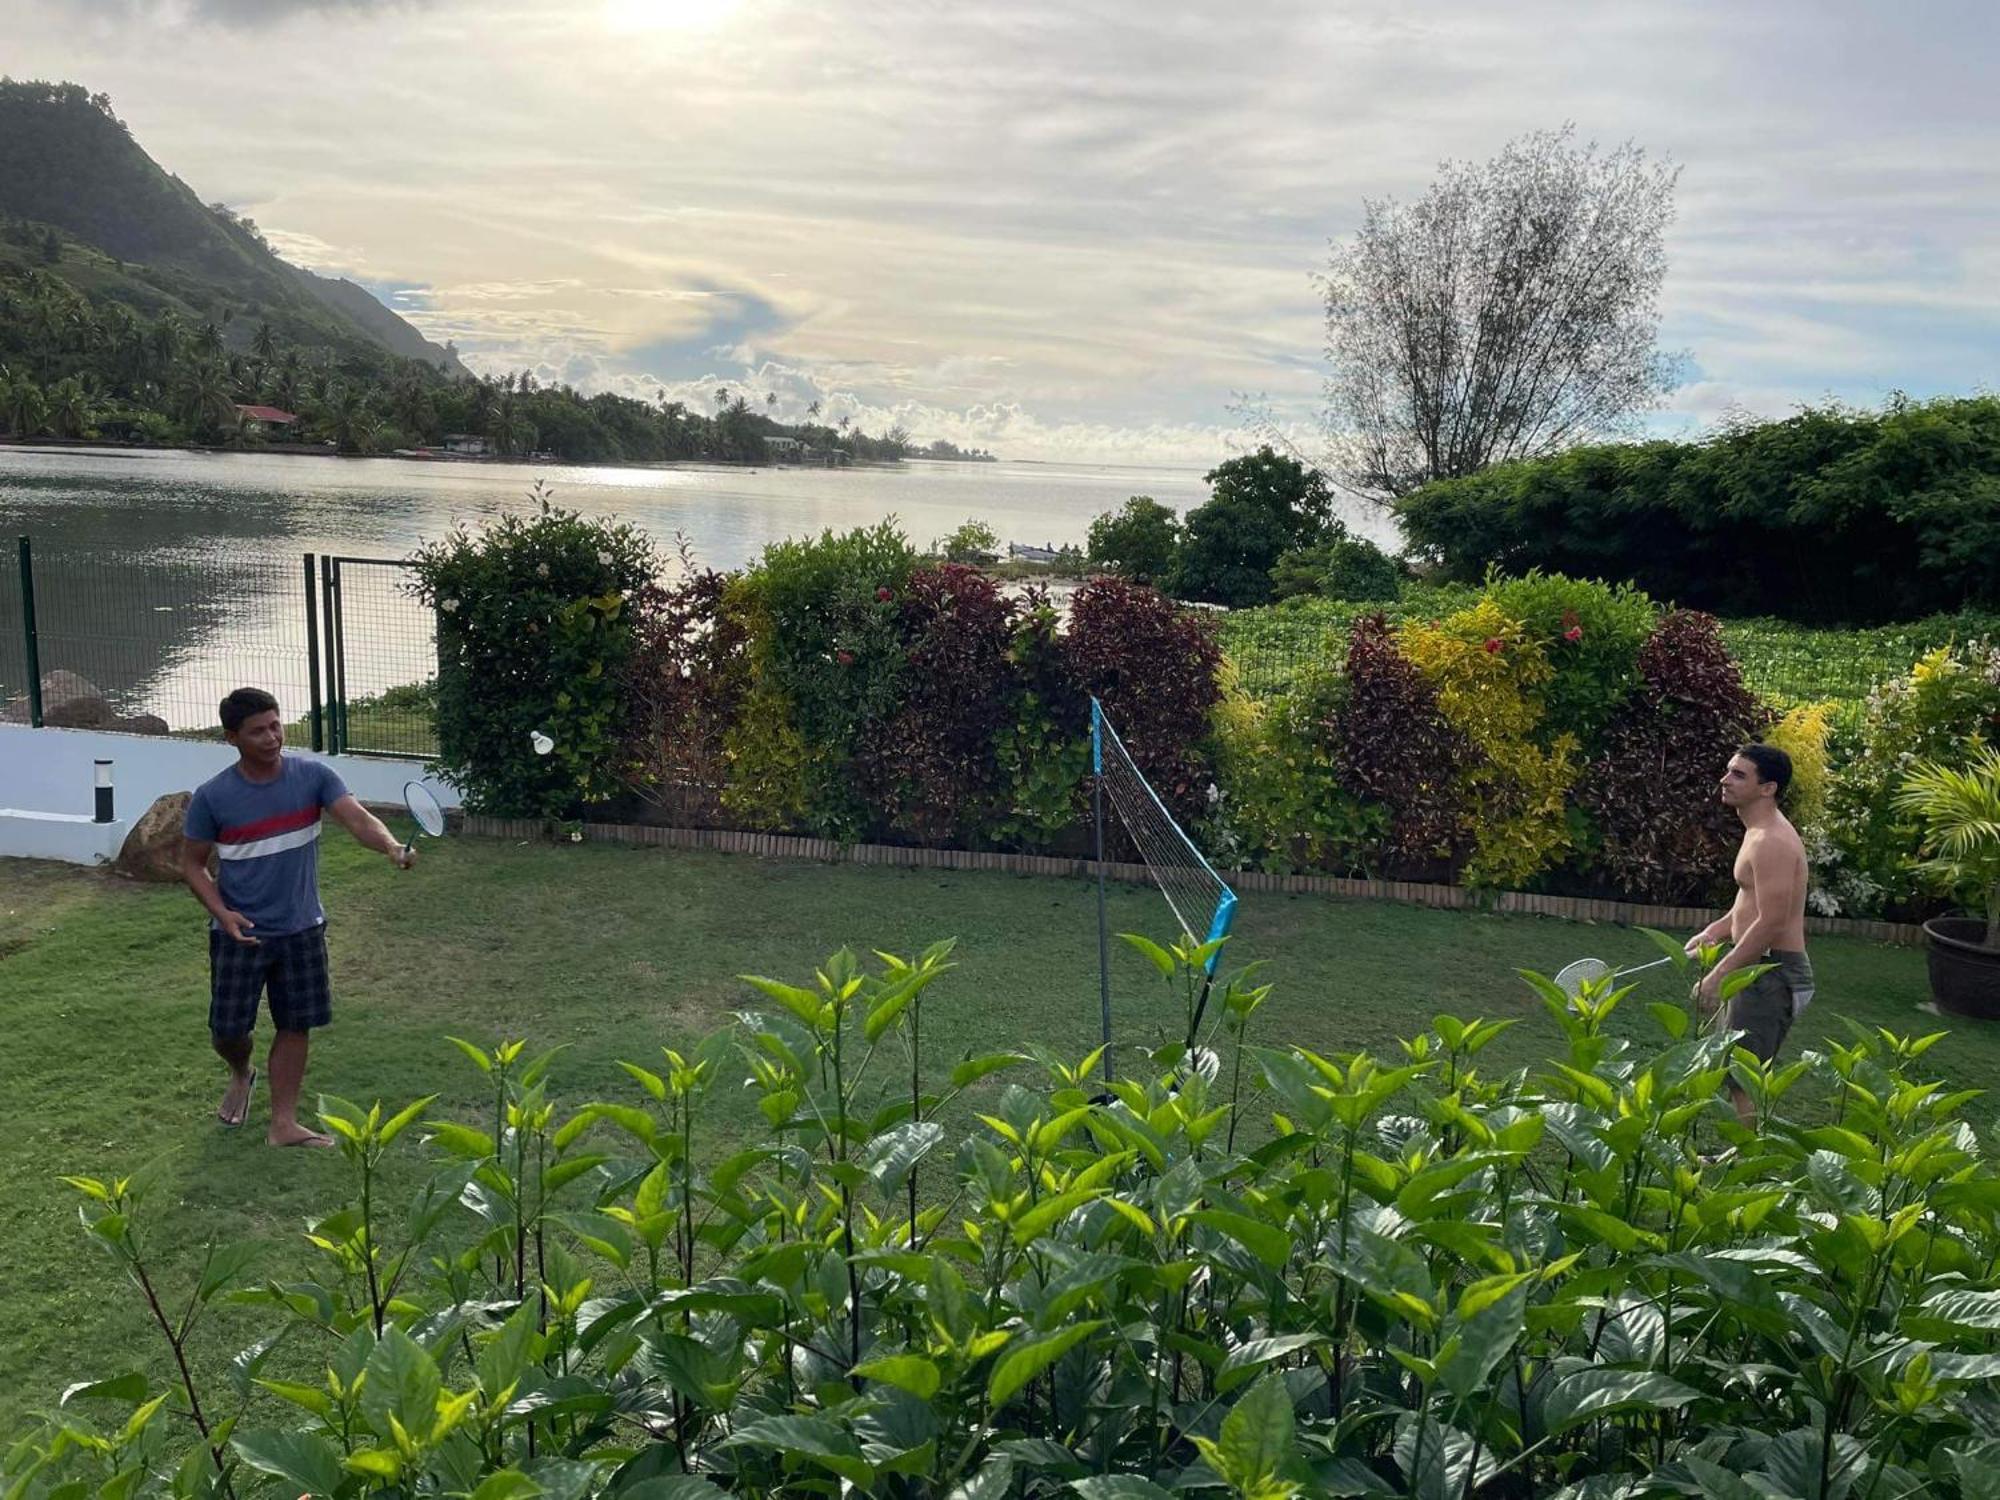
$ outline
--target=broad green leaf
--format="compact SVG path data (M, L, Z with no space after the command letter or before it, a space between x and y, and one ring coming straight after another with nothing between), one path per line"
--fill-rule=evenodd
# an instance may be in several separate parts
M943 1127L933 1121L906 1121L888 1129L870 1141L862 1156L861 1164L869 1176L884 1193L892 1196L901 1189L912 1170L944 1137Z
M665 1082L655 1073L641 1066L621 1059L618 1065L638 1082L655 1101L664 1102L667 1096L667 1088Z
M950 1076L951 1085L955 1088L964 1088L984 1077L1030 1060L1025 1054L1014 1052L1003 1052L967 1058L955 1066Z
M387 1146L409 1125L422 1115L437 1096L431 1095L414 1101L382 1125L377 1138L381 1145Z
M1576 1370L1558 1380L1545 1402L1544 1419L1549 1433L1556 1433L1587 1420L1626 1408L1676 1408L1698 1398L1699 1392L1677 1380L1655 1371L1613 1369L1594 1367Z
M308 1433L288 1433L266 1430L235 1434L230 1441L231 1448L249 1468L282 1478L301 1491L328 1497L345 1483L340 1452L324 1438Z
M1768 1500L1764 1493L1736 1473L1708 1460L1690 1455L1680 1460L1699 1487L1702 1500Z
M1005 1454L997 1454L987 1460L981 1469L950 1491L945 1500L1002 1500L1012 1489L1014 1466L1012 1458Z
M810 1028L816 1028L820 1023L824 1003L820 996L811 991L758 976L742 975L738 977L780 1004L797 1019Z
M329 1416L334 1410L333 1399L324 1387L288 1381L260 1378L254 1383L284 1400L320 1416Z
M59 1400L59 1405L67 1406L72 1400L101 1399L136 1404L147 1399L148 1383L143 1373L135 1371L97 1381L79 1382L64 1389Z
M1917 1311L1923 1317L1938 1320L1960 1328L1984 1331L2000 1329L2000 1291L1982 1291L1954 1288L1931 1295Z
M1217 1373L1216 1386L1218 1394L1226 1394L1252 1378L1258 1370L1272 1361L1326 1342L1325 1336L1317 1333L1301 1333L1247 1340L1231 1349Z
M1017 1343L997 1362L989 1382L988 1395L989 1402L996 1410L1045 1369L1095 1332L1101 1325L1101 1320L1089 1320L1033 1340Z
M649 1478L619 1492L618 1500L725 1500L729 1493L705 1477L692 1474L671 1474Z
M362 1410L377 1436L393 1440L392 1416L413 1437L428 1437L435 1420L442 1379L433 1358L396 1324L388 1324L368 1360L362 1394Z
M516 1469L508 1468L489 1473L472 1492L470 1500L528 1500L542 1493L541 1488L533 1479Z
M1174 1500L1174 1493L1137 1474L1094 1475L1072 1481L1070 1487L1085 1500Z
M1438 1377L1442 1384L1462 1401L1471 1399L1524 1333L1528 1283L1535 1279L1536 1272L1488 1278L1462 1291L1455 1314L1446 1332L1448 1355L1441 1349L1437 1359Z
M774 1450L790 1456L805 1456L856 1484L865 1487L873 1482L874 1468L866 1461L855 1437L831 1418L820 1416L777 1415L760 1419L740 1428L724 1441L724 1447L747 1446Z
M444 1038L462 1051L484 1074L492 1071L493 1063L486 1052L472 1043L455 1036L448 1036Z
M936 1394L941 1382L939 1368L929 1359L915 1354L899 1354L864 1362L854 1367L853 1374L879 1381L905 1391L923 1401L928 1401Z
M1291 1238L1278 1226L1225 1210L1199 1209L1189 1215L1193 1220L1220 1233L1239 1244L1267 1266L1275 1270L1283 1268L1289 1258L1292 1246Z
M1175 973L1176 961L1172 954L1158 944L1140 935L1129 933L1119 933L1120 939L1144 956L1164 978L1171 979Z
M1202 1457L1231 1485L1245 1494L1267 1494L1291 1455L1295 1417L1291 1395L1283 1380L1275 1374L1266 1374L1233 1406L1223 1422L1218 1440L1212 1443L1196 1438Z

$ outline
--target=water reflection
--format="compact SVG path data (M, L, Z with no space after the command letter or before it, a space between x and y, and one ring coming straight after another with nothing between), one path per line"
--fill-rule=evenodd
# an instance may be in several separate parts
M532 480L550 483L558 503L591 515L632 521L664 541L684 531L707 565L740 567L772 539L872 523L893 512L913 539L927 543L975 517L991 523L1005 541L1081 544L1092 517L1142 493L1182 511L1208 498L1197 470L1020 464L913 464L901 469L610 469L282 456L0 448L0 532L10 543L0 590L0 698L18 695L25 685L12 538L25 530L34 538L42 669L69 668L101 686L121 713L157 713L177 729L208 725L220 695L244 681L260 682L302 710L308 690L303 556L309 552L398 558L457 524L526 509ZM368 629L370 648L349 647L350 699L430 675L429 620L377 570L349 571L348 630ZM1355 517L1352 523L1372 534L1379 523Z

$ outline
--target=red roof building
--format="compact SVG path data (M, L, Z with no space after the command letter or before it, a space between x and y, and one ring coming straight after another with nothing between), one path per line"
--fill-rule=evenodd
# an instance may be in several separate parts
M251 404L235 404L235 410L241 415L251 420L275 426L287 426L300 420L298 415L272 406Z

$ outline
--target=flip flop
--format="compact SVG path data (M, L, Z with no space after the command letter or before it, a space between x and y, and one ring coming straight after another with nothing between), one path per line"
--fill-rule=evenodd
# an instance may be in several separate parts
M216 1116L223 1127L229 1129L241 1128L247 1118L257 1079L257 1071L253 1066L249 1071L249 1077L244 1096L243 1115L235 1120L228 1119L219 1108Z

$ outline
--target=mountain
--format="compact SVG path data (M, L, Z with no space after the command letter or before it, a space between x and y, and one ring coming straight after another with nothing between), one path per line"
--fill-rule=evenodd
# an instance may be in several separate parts
M95 302L121 302L151 316L173 310L193 323L216 322L232 347L246 346L262 322L284 343L326 349L345 361L378 362L382 352L422 361L453 375L466 374L453 351L434 344L356 284L295 268L274 254L250 221L202 200L190 187L155 163L112 112L109 99L74 85L0 79L0 213L8 222L0 239L0 264L40 262Z

